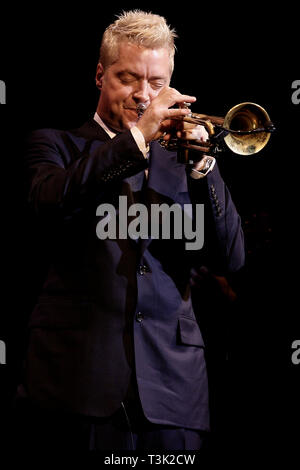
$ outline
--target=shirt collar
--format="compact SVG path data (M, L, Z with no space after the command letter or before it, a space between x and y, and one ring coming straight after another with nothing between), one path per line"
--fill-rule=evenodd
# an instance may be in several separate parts
M94 120L102 127L109 136L110 138L114 138L117 134L107 127L107 126L100 117L96 111L94 115Z

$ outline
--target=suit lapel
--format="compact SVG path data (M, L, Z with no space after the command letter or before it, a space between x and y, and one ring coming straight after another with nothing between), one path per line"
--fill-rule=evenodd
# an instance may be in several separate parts
M177 162L177 153L167 151L160 146L158 142L153 142L151 146L151 150L149 172L148 188L159 195L169 198L175 201L176 199L176 195L180 192L187 192L187 185L185 169L185 165L181 164Z
M177 153L164 150L157 142L151 144L149 167L149 176L146 182L145 177L144 170L122 181L127 189L121 193L129 196L130 192L133 196L129 198L129 202L141 202L147 205L149 210L152 204L160 204L164 202L176 202L176 197L179 192L188 192L186 178L185 165L177 163Z
M178 193L188 192L186 176L185 165L177 163L177 153L168 151L162 148L157 141L152 143L150 147L149 170L149 177L146 183L145 178L144 170L128 178L124 179L121 189L121 195L126 195L128 206L138 202L146 204L150 213L151 204L160 204L167 201L171 204L176 201L176 197ZM107 141L111 140L109 136L95 120L91 118L78 129L70 132L86 139L91 143L93 140ZM144 240L136 240L139 245L141 256L151 242L151 238ZM150 228L150 219L149 221L149 230Z
M80 127L76 129L68 131L73 134L73 135L85 138L88 141L98 140L102 141L106 141L111 140L109 136L104 130L94 119L95 118L91 118Z
M171 199L176 201L176 195L180 192L187 192L187 185L185 171L185 165L177 163L177 153L167 151L160 146L158 142L153 142L151 145L149 167L149 178L147 183L147 187L157 194ZM88 140L110 141L110 137L92 117L78 129L71 131L73 134L83 137ZM133 192L140 191L142 187L144 178L144 171L124 180L131 188Z
M188 192L186 174L186 166L177 162L177 153L167 151L160 146L158 142L153 142L151 145L149 168L149 177L144 197L150 214L151 208L151 204L160 204L164 202L167 203L172 204L176 202L178 193ZM140 241L140 254L141 256L148 247L152 240L150 237L148 239ZM149 230L151 221L149 219Z

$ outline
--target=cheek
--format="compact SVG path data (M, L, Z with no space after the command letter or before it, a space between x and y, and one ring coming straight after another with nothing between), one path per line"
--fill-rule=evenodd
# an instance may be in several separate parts
M103 101L105 101L107 105L112 105L118 101L120 93L120 89L115 82L115 80L110 77L104 77L102 85L102 89L101 92Z
M111 96L110 102L113 110L116 112L119 110L119 112L121 112L124 105L128 104L128 103L130 99L130 93L123 89L117 88L115 90L111 90L110 98Z
M131 92L130 87L121 86L119 82L112 81L110 84L109 91L110 96L111 100L112 101L116 103L121 102L129 96Z
M151 101L157 97L162 90L162 88L161 88L157 90L150 89L149 92L150 101Z

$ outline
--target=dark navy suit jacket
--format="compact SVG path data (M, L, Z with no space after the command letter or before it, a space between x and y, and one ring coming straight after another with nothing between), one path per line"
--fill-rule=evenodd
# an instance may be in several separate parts
M31 315L23 386L31 399L43 406L91 416L108 416L118 409L128 390L131 374L135 374L142 406L146 416L151 422L205 430L209 429L208 391L203 339L192 308L189 286L189 273L191 266L210 265L221 272L237 271L244 262L243 237L239 217L217 167L203 180L191 180L184 165L177 163L176 154L163 150L157 142L151 144L148 183L144 183L144 170L148 165L129 130L111 140L93 119L77 130L73 131L61 131L50 129L35 131L31 136L25 164L28 187L28 203L43 228L44 238L43 245L50 260L48 273L36 305ZM205 242L202 250L186 252L184 240L100 240L96 235L96 226L100 219L96 215L97 206L104 201L117 207L119 195L126 195L130 202L181 204L196 202L205 203Z

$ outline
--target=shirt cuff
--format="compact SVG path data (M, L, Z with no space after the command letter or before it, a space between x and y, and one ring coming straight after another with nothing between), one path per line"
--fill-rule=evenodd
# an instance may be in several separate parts
M137 145L144 156L144 158L147 158L148 156L149 148L149 144L147 147L146 145L144 137L142 132L135 126L133 126L130 130L135 140Z

